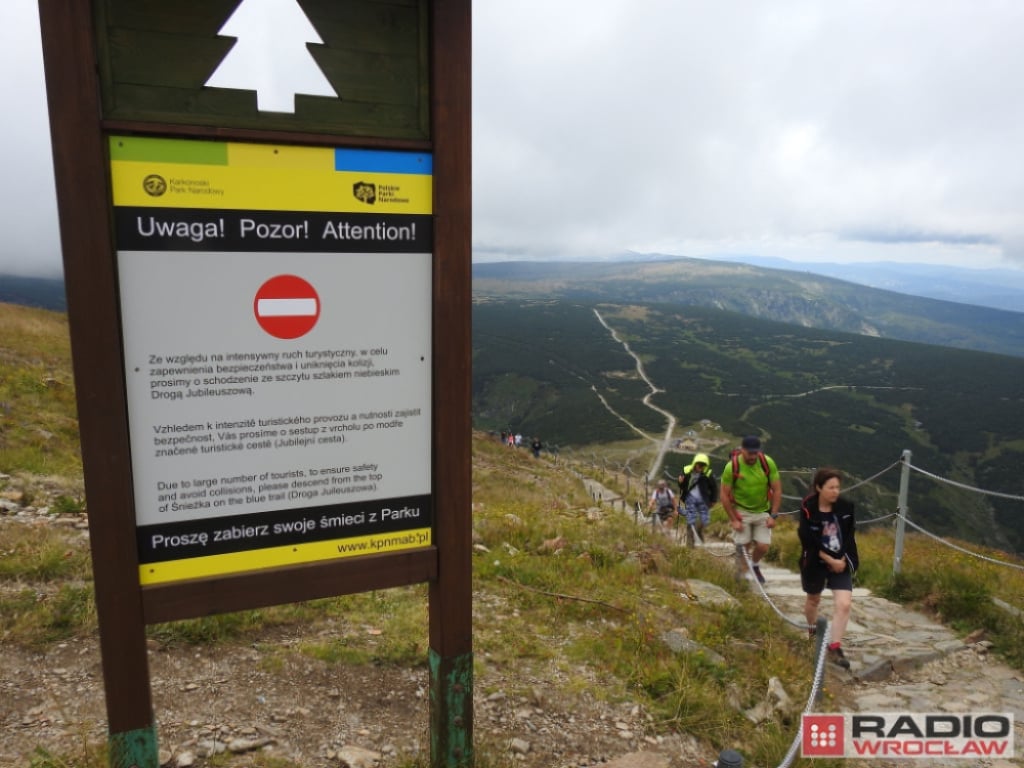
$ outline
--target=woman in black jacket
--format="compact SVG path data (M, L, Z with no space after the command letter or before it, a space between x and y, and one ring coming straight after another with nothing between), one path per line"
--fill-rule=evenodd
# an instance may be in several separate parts
M815 473L813 481L814 491L803 500L798 532L802 547L800 566L802 587L806 595L804 612L809 628L809 633L813 635L822 593L826 585L833 592L834 604L828 653L829 660L846 669L851 666L845 657L841 645L849 618L852 601L852 577L859 564L855 533L854 504L840 497L841 473L834 468L822 468Z

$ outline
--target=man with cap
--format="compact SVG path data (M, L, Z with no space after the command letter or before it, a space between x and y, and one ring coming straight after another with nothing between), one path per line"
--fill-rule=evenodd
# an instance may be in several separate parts
M687 518L687 529L686 538L688 547L694 547L696 538L702 538L704 527L709 523L710 507L718 501L718 485L710 466L709 457L703 453L697 453L691 465L685 467L678 479L680 495Z
M739 558L738 565L742 574L747 572L744 550L749 549L754 574L760 583L766 582L758 565L771 544L771 530L775 524L782 498L781 480L775 462L761 451L761 439L753 434L743 438L740 448L726 465L721 477L721 501L734 532L734 540Z

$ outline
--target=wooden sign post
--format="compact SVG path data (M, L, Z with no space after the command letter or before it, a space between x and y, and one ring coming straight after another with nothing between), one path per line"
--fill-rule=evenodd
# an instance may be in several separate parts
M111 765L157 768L157 741L145 644L146 624L425 582L429 584L432 763L436 766L472 766L470 351L470 0L332 1L181 0L162 4L117 0L40 0L39 4L108 715Z

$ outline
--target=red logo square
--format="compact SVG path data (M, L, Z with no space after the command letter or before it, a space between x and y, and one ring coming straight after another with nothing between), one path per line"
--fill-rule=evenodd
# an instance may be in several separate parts
M842 757L845 752L845 717L841 715L825 715L803 714L802 719L802 735L801 752L803 757Z

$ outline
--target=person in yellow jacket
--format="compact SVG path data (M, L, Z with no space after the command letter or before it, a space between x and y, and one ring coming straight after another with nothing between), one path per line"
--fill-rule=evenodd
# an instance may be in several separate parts
M711 468L708 456L703 453L698 453L691 464L684 468L678 479L679 487L679 494L687 519L686 541L689 547L694 547L697 539L703 540L703 531L710 518L710 509L718 500L718 484Z

